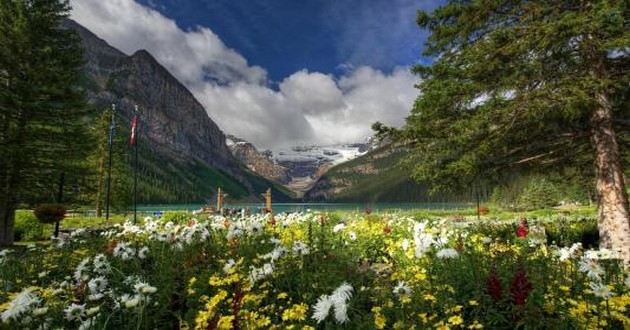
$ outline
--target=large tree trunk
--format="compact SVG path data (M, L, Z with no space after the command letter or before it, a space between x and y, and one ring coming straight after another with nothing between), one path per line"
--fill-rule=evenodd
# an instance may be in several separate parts
M628 197L625 187L624 177L619 148L612 124L612 106L608 97L605 93L596 94L598 106L591 118L591 136L595 154L596 188L599 202L598 213L598 225L600 237L600 247L614 250L620 252L626 264L630 263L630 210L628 202Z
M15 211L15 207L9 198L3 198L0 201L0 246L11 246L14 242L14 229Z

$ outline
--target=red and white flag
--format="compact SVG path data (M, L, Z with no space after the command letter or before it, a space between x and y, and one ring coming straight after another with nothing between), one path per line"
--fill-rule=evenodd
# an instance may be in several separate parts
M137 129L137 125L138 117L139 116L135 115L134 116L131 123L131 134L129 142L130 145L134 145L136 143Z

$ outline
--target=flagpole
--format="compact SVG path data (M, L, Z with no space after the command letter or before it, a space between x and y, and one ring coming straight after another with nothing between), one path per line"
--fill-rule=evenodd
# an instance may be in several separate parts
M138 170L138 136L137 138L138 130L137 123L139 115L138 108L137 104L136 106L135 104L135 113L136 119L135 128L134 152L135 152L134 175L134 224L137 223L137 190Z
M112 104L111 112L111 117L109 130L108 147L108 174L107 178L106 199L105 203L106 213L106 221L110 220L109 219L110 198L111 184L111 179L112 157L112 149L115 125L115 111L116 109L115 104Z

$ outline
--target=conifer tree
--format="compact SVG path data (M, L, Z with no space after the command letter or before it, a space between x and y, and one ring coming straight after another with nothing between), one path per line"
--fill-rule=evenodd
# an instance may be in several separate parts
M475 1L451 1L431 13L418 12L418 24L430 31L425 53L437 59L429 66L417 66L414 70L421 77L420 94L405 127L398 135L416 147L410 161L414 164L414 177L444 187L463 187L479 178L493 177L517 168L526 168L539 170L567 167L593 169L599 203L598 218L601 246L622 252L625 260L630 262L630 213L623 169L624 161L628 156L630 105L630 10L628 1L619 0L583 1L542 0L534 1L479 0ZM386 128L375 125L382 133Z
M52 200L50 190L64 173L78 173L85 164L84 158L89 141L84 121L87 109L83 91L80 87L81 71L83 59L78 36L73 32L61 27L62 20L66 18L70 7L67 0L5 0L0 2L0 245L13 244L13 227L15 211L19 206L41 198Z

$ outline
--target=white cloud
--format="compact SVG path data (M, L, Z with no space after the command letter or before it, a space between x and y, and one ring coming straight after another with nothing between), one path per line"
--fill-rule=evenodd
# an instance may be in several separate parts
M208 28L198 27L189 31L183 31L174 22L156 11L138 4L132 0L73 0L72 18L117 48L129 54L141 49L147 49L161 63L189 88L206 109L210 115L225 132L244 138L262 148L271 148L299 144L324 144L359 141L371 134L370 125L377 120L390 125L402 125L417 94L417 90L413 86L417 79L405 68L400 68L389 74L367 67L354 68L339 78L317 72L299 71L284 79L276 91L268 86L265 69L249 65L244 57L224 44L221 39Z

